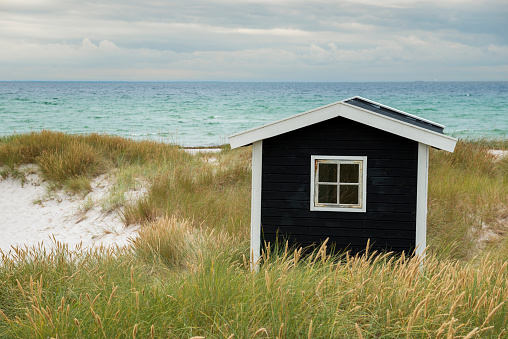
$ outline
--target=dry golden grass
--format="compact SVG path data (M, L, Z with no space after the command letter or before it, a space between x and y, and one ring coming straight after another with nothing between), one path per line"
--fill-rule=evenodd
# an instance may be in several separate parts
M62 150L54 152L47 150L43 151L40 155L35 158L36 163L38 164L43 175L46 179L58 182L63 182L71 178L86 176L92 177L97 175L105 169L100 163L100 156L91 146L81 141L73 140Z
M38 248L18 249L13 255L0 258L0 338L81 338L85 337L124 338L302 338L507 338L508 308L508 240L498 230L499 240L478 248L477 237L484 229L507 217L508 181L507 162L494 159L487 151L488 141L460 142L454 154L432 150L429 181L429 251L426 260L387 253L367 253L357 257L328 255L322 248L303 259L300 251L287 248L264 254L258 271L250 271L248 241L250 198L250 149L226 150L213 156L218 161L210 162L211 155L190 156L174 146L148 142L139 143L109 136L74 136L45 131L0 139L0 164L10 166L13 174L18 163L35 162L44 155L62 169L63 177L86 178L96 172L74 170L82 162L67 151L73 147L93 149L99 169L116 168L125 182L139 176L150 185L146 199L127 205L124 218L144 223L141 235L128 249L71 250L59 243L53 252ZM65 158L72 158L67 167Z
M508 158L500 160L488 152L488 148L477 144L460 140L457 145L454 153L432 150L430 160L429 184L428 235L430 250L436 254L446 258L469 259L478 253L479 241L488 230L504 234L508 229L508 224L503 225L508 208Z
M19 249L14 257L2 257L0 268L3 281L0 287L0 337L12 338L83 337L132 337L134 329L138 337L187 338L198 336L216 338L249 337L297 338L301 337L404 338L505 338L508 319L508 267L507 262L486 256L476 265L440 260L430 255L423 263L419 258L370 253L360 256L333 257L320 250L303 259L294 251L287 250L266 255L258 271L251 271L245 259L245 251L234 250L238 245L233 238L223 239L194 258L192 270L175 269L137 256L137 252L97 250L76 253L59 244L56 250L43 254L40 249ZM192 237L188 223L182 233ZM165 225L170 228L181 221L173 220ZM211 239L200 238L206 249Z
M196 259L198 249L199 249L199 236L196 231L192 229L191 223L187 220L180 220L173 217L163 217L147 224L140 230L138 238L132 240L132 244L136 255L141 259L147 262L160 263L172 268L179 267L187 267L191 266L191 262Z
M247 234L250 220L250 159L249 148L217 154L219 165L210 164L204 161L186 162L174 167L160 167L152 178L148 195L136 203L126 206L124 214L126 224L141 223L169 215L175 215L181 218L192 220L195 226L202 228L225 230L233 234ZM233 155L238 155L238 161L229 165L224 165L223 161L228 163Z

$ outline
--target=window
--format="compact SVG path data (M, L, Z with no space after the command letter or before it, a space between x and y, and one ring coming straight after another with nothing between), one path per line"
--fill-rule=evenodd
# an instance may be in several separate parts
M366 177L367 157L359 156L354 157L334 156L311 156L311 204L310 209L317 211L335 211L366 212Z

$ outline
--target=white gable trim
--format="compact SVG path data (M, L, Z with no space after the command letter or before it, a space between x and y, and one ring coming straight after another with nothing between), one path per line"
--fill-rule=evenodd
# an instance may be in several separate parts
M229 141L232 148L236 148L250 144L256 141L266 139L340 116L372 127L376 128L440 149L453 152L457 139L435 132L392 118L340 101L332 104L302 113L262 126L229 136Z
M325 106L292 116L281 120L257 127L232 135L228 137L232 149L247 145L259 140L267 139L279 135L295 130L339 116L340 107L336 105L340 103L336 103Z
M451 152L454 150L457 139L435 132L392 118L379 114L345 103L340 103L342 104L340 116L350 119L363 124L383 130L390 133L434 147Z

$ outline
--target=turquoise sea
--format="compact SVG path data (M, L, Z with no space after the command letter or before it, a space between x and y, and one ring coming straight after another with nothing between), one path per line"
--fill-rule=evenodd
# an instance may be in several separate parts
M46 129L75 133L88 133L97 132L139 139L152 139L160 141L175 142L185 146L208 146L226 143L228 135L328 104L358 95L444 125L446 133L457 137L508 137L508 82L392 82L370 83L288 83L152 82L0 82L0 136Z

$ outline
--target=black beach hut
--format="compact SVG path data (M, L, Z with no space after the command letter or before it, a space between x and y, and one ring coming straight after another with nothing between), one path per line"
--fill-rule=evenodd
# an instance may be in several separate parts
M444 126L360 97L353 97L272 123L229 136L230 147L235 148L252 144L251 254L254 263L259 257L263 242L274 242L277 236L287 239L291 243L304 246L318 244L327 238L339 249L346 249L356 252L364 250L369 239L373 249L422 253L426 245L427 202L429 146L453 153L457 140L443 134Z

